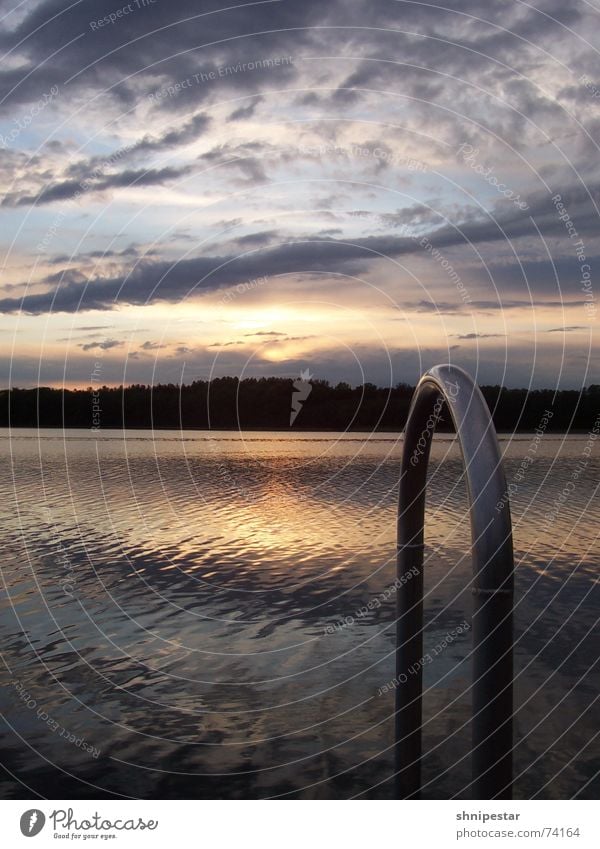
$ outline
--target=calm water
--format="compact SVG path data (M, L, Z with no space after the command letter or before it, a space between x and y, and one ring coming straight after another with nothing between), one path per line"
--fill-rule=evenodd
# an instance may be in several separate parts
M2 796L68 798L109 795L129 797L390 797L393 692L377 693L393 676L395 519L400 441L389 435L187 433L103 432L97 440L85 432L0 431L3 545L0 635L2 642ZM531 435L502 439L508 480L516 483L513 514L517 566L515 796L596 798L600 789L598 613L600 443L583 466L587 437L544 436L536 453L531 451ZM425 668L425 796L441 798L469 794L469 632L456 632L470 612L468 525L459 454L451 437L440 436L433 445L427 521L427 650L450 636L449 644ZM528 452L534 458L520 481L514 477ZM552 504L570 481L568 500L557 507Z

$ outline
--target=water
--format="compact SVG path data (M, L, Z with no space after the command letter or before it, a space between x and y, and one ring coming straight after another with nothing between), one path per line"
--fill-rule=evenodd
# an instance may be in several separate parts
M393 689L384 686L393 679L395 522L400 441L393 435L185 432L103 432L96 438L84 431L0 431L2 506L2 732L2 797L84 798L89 797L313 798L390 797L392 793ZM516 560L515 796L522 798L595 798L600 790L598 731L598 552L600 445L586 448L588 437L545 435L534 452L530 434L502 439L508 481L514 483L513 513ZM450 436L436 436L432 456L427 519L426 652L443 642L447 645L425 667L424 796L439 798L469 795L470 635L460 624L469 621L469 531L458 447ZM515 477L526 456L533 458L522 477ZM565 502L552 505L566 487Z

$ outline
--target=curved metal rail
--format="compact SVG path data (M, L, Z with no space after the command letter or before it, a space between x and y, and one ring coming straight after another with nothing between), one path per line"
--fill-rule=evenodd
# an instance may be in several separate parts
M496 433L485 401L478 387L464 370L450 365L438 365L424 374L415 390L406 424L401 472L398 518L396 683L396 788L398 798L417 798L420 792L421 774L423 629L423 558L426 479L432 437L444 403L453 420L463 456L470 508L473 581L472 798L485 799L506 799L512 796L512 716L513 646L512 623L514 569L510 510ZM409 581L404 577L413 570Z

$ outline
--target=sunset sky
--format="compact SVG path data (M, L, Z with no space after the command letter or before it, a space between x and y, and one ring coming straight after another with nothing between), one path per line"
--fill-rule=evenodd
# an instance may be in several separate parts
M294 377L307 367L315 378L384 385L414 381L425 368L448 361L467 367L484 384L578 387L600 382L597 330L600 256L600 12L589 2L466 0L439 5L410 2L327 2L276 0L246 4L156 0L61 2L0 0L0 148L2 277L0 283L1 387L44 385L87 386L94 371L106 384L193 380L219 375Z

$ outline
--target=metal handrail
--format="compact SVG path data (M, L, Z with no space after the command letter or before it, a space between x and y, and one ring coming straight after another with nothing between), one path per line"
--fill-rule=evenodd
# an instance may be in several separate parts
M438 365L424 374L414 393L405 429L400 485L398 519L395 753L396 757L396 794L398 798L418 798L421 784L422 730L423 602L424 521L427 472L432 436L444 406L449 410L460 443L468 488L473 576L472 797L480 799L506 799L512 797L512 720L513 642L512 623L514 566L510 510L497 436L483 395L466 371L451 365Z

